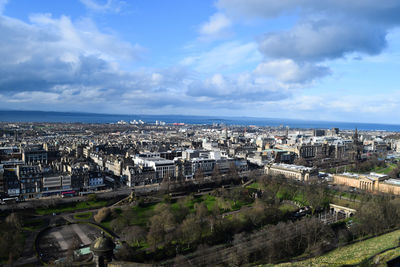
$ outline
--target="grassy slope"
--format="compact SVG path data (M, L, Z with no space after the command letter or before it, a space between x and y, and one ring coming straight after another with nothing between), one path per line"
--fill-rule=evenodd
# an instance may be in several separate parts
M324 255L318 257L295 263L285 263L277 265L282 267L287 266L341 266L345 264L359 264L362 260L372 256L388 248L393 247L398 245L400 236L400 230L398 230L393 232L363 241L359 242L346 246L336 249Z
M399 247L392 250L390 250L375 256L372 260L373 263L377 265L375 266L381 267L385 267L387 266L386 262L400 256L400 249Z
M70 212L80 210L82 210L94 208L98 208L103 207L107 205L107 201L87 201L85 202L73 203L72 205L68 205L57 208L40 208L36 209L36 213L40 215L46 215L54 213Z

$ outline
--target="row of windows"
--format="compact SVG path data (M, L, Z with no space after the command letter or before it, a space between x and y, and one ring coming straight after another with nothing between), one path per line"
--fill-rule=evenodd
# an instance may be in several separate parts
M22 189L21 192L24 193L35 193L36 191L34 188L27 188L29 189L24 190L26 189ZM39 190L37 191L39 192L41 191Z
M103 181L90 181L89 184L90 186L95 185L102 185L103 183Z
M22 179L21 182L24 183L30 183L39 182L42 180L38 179Z
M272 172L272 174L280 174L284 175L288 177L294 177L296 178L300 176L298 175L300 174L291 172L283 171L271 170Z

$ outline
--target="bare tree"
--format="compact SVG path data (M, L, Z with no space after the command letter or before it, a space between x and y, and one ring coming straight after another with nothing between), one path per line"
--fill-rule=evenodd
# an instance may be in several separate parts
M144 228L139 226L127 226L129 227L125 227L122 232L122 238L130 244L136 243L136 246L139 246L140 242L146 240L146 232Z
M217 184L221 184L222 182L222 177L220 173L218 165L215 165L213 170L211 178L213 179L211 180Z
M181 255L177 255L174 260L174 266L179 267L189 267L193 265L189 263L191 262L185 257L186 256Z
M164 240L166 232L165 233L164 223L162 217L158 215L156 215L150 218L150 226L149 231L147 235L147 241L153 251L155 251L157 248Z
M308 162L303 158L297 158L294 160L294 164L304 166L308 166Z
M198 181L196 182L200 183L204 182L204 176L203 171L199 168L198 168L195 173L194 177L195 181Z
M170 241L169 238L172 238L172 236L167 234L172 232L175 228L176 224L175 219L172 213L169 205L165 204L158 204L155 208L155 215L150 218L149 222L150 228L149 226L149 231L147 235L147 240L153 250L156 250L157 246L166 241Z
M179 231L180 233L180 237L182 242L187 244L189 248L191 243L193 243L200 239L202 231L201 227L197 220L195 216L191 215L189 215L180 225Z
M236 167L234 163L231 163L230 166L228 173L228 175L229 179L233 180L237 180L239 179L239 175Z
M18 229L21 229L22 225L20 217L15 213L11 213L11 214L7 216L5 222Z
M127 217L123 216L118 216L118 217L112 220L110 224L111 227L113 231L117 233L121 233L124 228L129 225L129 221Z

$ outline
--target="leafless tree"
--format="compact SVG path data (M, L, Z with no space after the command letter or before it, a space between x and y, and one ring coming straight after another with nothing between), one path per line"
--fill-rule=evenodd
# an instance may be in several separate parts
M22 225L20 217L15 213L11 213L11 214L7 216L5 222L18 229L21 229Z
M144 228L139 226L127 226L129 227L125 227L122 232L122 238L130 244L136 243L137 247L138 246L140 242L145 240L146 238L146 232Z
M199 183L203 183L204 181L204 176L203 171L199 168L198 168L195 173L194 177L195 181L197 181Z
M174 266L177 267L189 267L193 265L189 263L191 262L185 257L186 256L181 255L177 255L174 260Z

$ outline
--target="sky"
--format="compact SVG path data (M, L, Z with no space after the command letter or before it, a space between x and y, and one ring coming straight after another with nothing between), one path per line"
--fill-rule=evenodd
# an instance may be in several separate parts
M396 0L200 0L71 0L65 1L43 0L0 0L0 110L29 110L85 112L123 114L163 114L237 116L359 122L374 122L400 124L400 15L400 1Z

